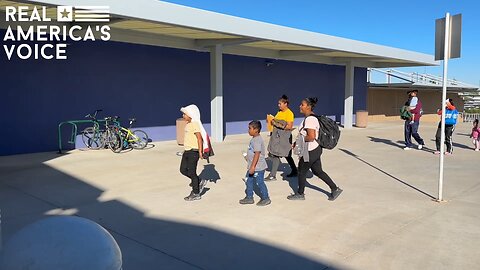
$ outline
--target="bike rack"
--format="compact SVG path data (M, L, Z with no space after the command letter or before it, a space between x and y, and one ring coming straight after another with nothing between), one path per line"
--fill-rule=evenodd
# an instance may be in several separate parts
M96 122L93 120L87 119L89 120L72 120L61 122L58 126L58 154L62 154L62 144L61 127L66 124L70 124L72 127L72 131L70 136L70 140L66 142L70 144L75 144L77 135L78 135L78 129L77 124L92 124ZM101 126L103 125L100 123L104 123L107 121L103 120L97 120L97 123ZM120 124L120 122L118 121L113 121L116 123Z
M70 134L70 138L71 139L66 142L70 144L75 144L77 134L78 130L77 124L94 123L94 121L92 120L69 120L71 121L67 121L61 122L58 126L58 144L59 146L58 150L58 154L62 154L62 144L61 127L66 124L70 124L72 129L71 136Z

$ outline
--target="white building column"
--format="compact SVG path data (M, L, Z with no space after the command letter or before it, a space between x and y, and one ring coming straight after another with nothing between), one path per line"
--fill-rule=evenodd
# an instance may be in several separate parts
M222 142L224 137L224 133L223 126L224 128L223 113L223 72L222 49L222 45L220 44L211 47L210 56L210 66L211 106L211 136L212 140L218 142Z
M346 67L345 68L345 89L344 112L344 128L348 129L353 127L353 104L354 82L354 65L351 63L347 63Z

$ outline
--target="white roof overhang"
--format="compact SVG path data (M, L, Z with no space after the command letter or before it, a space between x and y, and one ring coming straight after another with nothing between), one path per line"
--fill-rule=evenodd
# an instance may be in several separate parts
M173 4L154 0L138 0L134 1L126 0L54 0L26 1L20 0L8 1L0 0L0 13L5 13L5 6L31 5L46 6L51 17L55 17L57 6L109 6L110 16L111 40L200 51L210 51L210 47L216 45L223 45L223 53L228 54L306 62L342 65L349 63L361 67L397 67L438 65L433 56L421 53L312 32L256 21L217 13ZM8 24L4 19L0 22L0 28L6 28ZM61 25L60 21L52 23ZM6 14L0 14L4 18Z

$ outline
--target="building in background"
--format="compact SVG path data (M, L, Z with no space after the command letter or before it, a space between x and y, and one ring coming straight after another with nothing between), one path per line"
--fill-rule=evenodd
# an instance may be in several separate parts
M197 104L202 112L202 119L213 140L222 141L226 135L246 133L246 124L253 119L265 119L266 114L276 112L278 98L284 93L291 98L293 111L300 116L296 109L302 98L317 96L320 102L315 111L333 117L347 128L352 128L354 111L367 109L367 67L379 68L436 65L433 56L415 52L265 23L154 0L123 1L115 0L103 0L100 5L109 7L110 40L90 42L69 41L67 60L8 60L4 54L0 58L0 64L8 76L3 76L1 82L2 98L0 102L0 155L4 155L48 151L55 151L58 147L57 129L59 123L68 120L80 119L97 109L104 109L100 117L118 115L124 120L134 116L137 120L136 125L146 131L153 141L175 139L175 122L181 115L178 108L193 103ZM58 14L57 6L69 6L73 1L60 0L12 1L0 1L0 16L5 18L6 8L11 6L46 7L46 14ZM0 20L0 33L4 37L8 26L15 27L17 23ZM69 28L76 23L58 21L54 18L49 24ZM91 5L92 1L75 1L76 6ZM63 132L63 142L68 140L70 129ZM39 25L43 22L19 22L23 25ZM6 40L5 45L13 44Z
M368 70L367 109L369 113L369 120L372 121L400 120L400 109L405 103L408 97L407 92L414 89L418 90L418 97L422 101L424 113L422 117L422 121L429 122L438 122L437 109L441 108L443 78L428 74L407 73L392 69L386 70L372 68ZM473 95L478 95L479 91L478 87L454 80L448 80L447 93L447 98L452 98L456 107L459 112L463 112L465 106L471 106L472 102L469 97ZM385 75L385 82L370 82L371 73L380 73Z

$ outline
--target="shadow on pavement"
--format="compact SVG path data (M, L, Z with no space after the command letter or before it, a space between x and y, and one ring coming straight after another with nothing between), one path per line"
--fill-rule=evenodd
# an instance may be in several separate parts
M459 148L469 150L473 150L473 147L471 147L461 144L454 142L452 144L454 149L455 148Z
M296 177L293 177L289 178L285 178L286 182L287 180L292 191L292 193L296 193L298 189L298 178ZM319 192L323 193L328 197L330 196L330 192L327 191L317 186L313 185L308 181L307 180L305 187ZM307 179L309 179L311 181L314 176L312 172L309 170L307 173ZM317 178L317 179L323 183L323 181L322 180Z
M59 157L53 153L49 155L35 155L19 159L22 163L0 163L0 204L2 208L2 228L4 242L21 228L37 220L56 214L69 214L64 211L75 209L70 214L90 219L105 227L116 239L121 249L123 257L123 269L216 269L220 270L229 269L316 269L337 269L321 261L312 259L297 253L211 228L205 226L149 217L143 212L119 200L99 200L105 191L82 181L70 175L44 164L45 161ZM209 178L220 179L212 163L205 166L203 174ZM187 203L180 196L178 204ZM165 210L175 205L164 205ZM220 202L218 207L223 207Z
M432 199L435 199L435 197L419 189L404 181L385 171L379 168L364 160L357 155L345 149L338 149L341 151L348 155L349 155L355 158L360 161L384 174L397 181L415 190Z
M210 182L217 183L217 181L221 179L221 177L218 172L215 168L215 165L210 163L211 164L206 164L203 169L199 175L200 179L204 179L209 181Z
M366 136L370 139L370 141L377 143L382 143L393 146L400 148L403 148L404 146L403 142L401 142L401 144L398 142L394 142L391 140L380 138L370 136Z
M459 148L468 150L472 150L473 148L474 147L465 146L467 145L457 143L453 141L452 143L453 149L455 148ZM434 144L435 147L435 139L431 139L431 140ZM454 140L454 137L452 137L452 140Z

